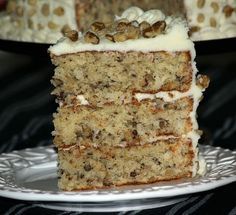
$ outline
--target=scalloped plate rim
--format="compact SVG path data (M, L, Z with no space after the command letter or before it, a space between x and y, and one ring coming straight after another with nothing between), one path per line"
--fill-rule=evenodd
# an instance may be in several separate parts
M14 199L35 201L56 202L103 202L129 200L135 200L145 198L167 198L175 196L179 196L207 191L219 187L223 186L236 181L236 151L232 151L218 147L214 147L209 145L204 146L200 145L200 150L203 155L207 150L213 153L210 158L205 157L206 160L212 159L211 163L216 163L213 169L218 167L223 167L223 170L230 168L229 163L232 165L232 171L229 175L225 174L221 175L219 179L208 181L209 180L206 176L209 173L213 170L209 168L209 163L207 163L208 169L206 175L196 178L185 180L181 180L166 182L160 186L160 183L155 184L131 186L126 186L119 189L112 189L89 191L76 192L46 191L26 189L19 187L12 187L9 183L7 187L1 187L1 179L0 182L0 196ZM3 153L0 158L3 156L8 157L10 154L12 159L15 155L19 155L23 153L30 153L30 152L42 154L44 152L51 153L53 159L55 159L55 153L52 146L48 146L44 147L39 147L15 151L8 153ZM6 178L14 177L14 171L7 171L5 172L0 172L0 177L6 184ZM221 161L214 160L214 150L217 155L221 155L220 160L226 160L225 164ZM42 163L51 162L56 162L49 157L47 161L44 159ZM206 182L202 182L198 180L206 180ZM35 165L29 165L27 167L31 167ZM23 161L27 161L26 157ZM0 166L2 163L0 159ZM232 157L228 157L229 154Z

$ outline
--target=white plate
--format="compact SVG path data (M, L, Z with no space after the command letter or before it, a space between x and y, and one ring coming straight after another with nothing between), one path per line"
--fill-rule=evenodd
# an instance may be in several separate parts
M160 207L182 201L187 198L187 195L216 188L230 183L236 181L236 151L232 151L218 147L206 146L200 146L200 151L207 163L207 170L205 175L196 177L192 179L178 180L167 182L156 183L147 185L125 186L117 188L90 191L70 192L62 192L57 189L57 163L56 161L57 157L55 149L50 146L22 150L0 155L0 196L15 199L24 200L37 201L40 206L56 209L62 209L85 211L115 211L121 208L125 210L134 209L142 209L152 207Z

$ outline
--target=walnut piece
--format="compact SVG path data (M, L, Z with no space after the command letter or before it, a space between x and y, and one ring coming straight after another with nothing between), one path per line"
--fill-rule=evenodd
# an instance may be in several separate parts
M77 41L79 37L78 36L78 32L75 30L71 30L69 31L65 31L64 35L72 41L75 42Z
M85 42L95 44L99 44L100 40L98 36L92 32L90 31L88 31L84 36L84 38Z
M201 75L201 74L197 76L197 83L196 81L197 86L198 86L203 89L205 89L209 86L210 80L207 75Z
M148 22L144 21L140 23L139 26L141 32L143 32L143 31L151 26Z
M138 39L140 34L140 30L139 27L136 27L132 25L130 26L128 26L125 32L127 40L128 39Z
M164 21L158 21L151 26L147 28L143 31L143 37L150 38L151 38L155 37L163 32L164 32L164 31L166 27L166 22Z
M129 22L120 21L117 25L116 27L116 31L119 31L117 32L121 31L125 31L126 29L130 24Z
M113 35L109 34L106 34L105 37L107 39L111 41L111 42L115 42Z
M90 27L92 31L96 32L100 32L101 30L105 29L105 24L102 22L94 22Z
M117 42L123 42L127 40L127 36L125 32L118 32L114 34L113 37L114 41Z

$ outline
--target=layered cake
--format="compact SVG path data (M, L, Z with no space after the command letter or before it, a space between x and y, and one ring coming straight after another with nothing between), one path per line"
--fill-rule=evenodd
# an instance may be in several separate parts
M150 0L100 0L98 1L92 0L13 0L8 0L7 6L5 11L0 13L0 38L35 42L54 43L67 31L72 30L87 31L86 27L90 25L95 20L105 23L112 22L114 15L120 16L124 10L131 6L138 6L144 10L157 9L161 9L165 14L185 17L188 21L190 27L191 37L194 40L201 40L223 38L236 36L236 2L232 0L222 0L218 1L210 0Z
M54 115L54 143L58 150L58 160L59 188L66 191L101 188L115 186L152 183L160 181L195 177L199 169L198 142L201 133L198 129L198 124L196 118L196 111L204 89L208 86L209 80L205 75L198 75L194 60L195 56L194 43L189 39L187 23L183 19L166 16L159 10L144 11L136 7L132 7L125 11L121 17L117 17L112 23L94 22L84 34L74 31L67 32L66 36L49 48L51 59L55 67L55 73L51 80L55 88L53 92L59 107Z

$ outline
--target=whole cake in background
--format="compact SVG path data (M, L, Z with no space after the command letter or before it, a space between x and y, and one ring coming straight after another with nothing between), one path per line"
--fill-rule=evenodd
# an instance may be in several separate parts
M55 66L55 73L51 80L55 88L53 92L59 105L54 117L54 143L58 150L58 156L59 188L66 191L100 188L132 184L140 184L153 183L159 181L193 177L203 172L204 167L198 153L198 142L201 133L198 129L198 124L196 118L196 111L204 90L208 85L209 81L206 76L198 75L194 60L195 56L194 43L189 39L187 23L183 19L166 16L159 10L144 11L136 7L131 7L118 17L112 23L94 22L84 34L73 31L67 32L66 37L61 39L56 45L50 47L49 50L52 62Z
M165 14L185 17L188 21L192 40L202 40L224 38L236 36L236 2L232 0L222 0L218 1L210 0L137 0L49 0L8 0L6 11L0 13L0 36L1 38L25 41L48 43L54 43L67 31L72 29L82 31L86 30L86 26L88 26L95 20L106 23L111 22L115 14L119 16L124 10L131 6L138 6L144 10L157 9L161 9Z

